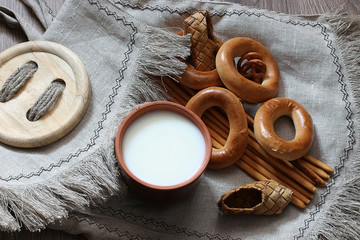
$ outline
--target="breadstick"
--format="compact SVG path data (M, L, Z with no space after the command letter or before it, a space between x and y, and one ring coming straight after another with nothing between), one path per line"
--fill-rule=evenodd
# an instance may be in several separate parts
M177 91L168 85L167 86L166 90L167 90L170 94L174 101L175 99L176 101L176 102L182 105L185 105L187 101L187 100L183 98L179 95ZM164 81L165 83L165 79L164 77ZM169 81L171 81L170 79Z
M243 155L240 161L243 161L254 168L263 175L269 179L273 179L284 186L291 189L293 192L294 196L295 196L300 199L300 200L306 204L307 204L311 201L307 197L302 194L288 184L284 182L276 176L252 159L246 155Z
M212 138L212 142L213 148L219 149L223 147L224 146L220 144L217 140L212 137L211 140Z
M228 136L229 131L229 127L228 122L227 125L222 124L218 119L219 118L216 118L212 112L216 112L215 109L209 108L211 109L209 109L204 113L204 117L205 116L211 120L212 122L216 123L217 127L227 134ZM225 120L227 121L227 119Z
M323 162L308 154L307 154L302 158L309 162L313 164L313 165L318 167L322 169L326 172L331 174L334 173L334 169L329 166Z
M252 128L254 124L254 119L248 114L246 114L247 119L248 123L250 126Z
M211 128L208 127L209 132L212 138L216 140L218 143L222 145L222 147L223 147L226 141L225 139L221 137L218 133Z
M296 172L287 165L282 162L281 160L273 158L266 153L256 141L251 138L250 137L248 143L251 149L258 153L267 160L270 164L274 166L286 174L305 188L311 192L315 192L316 191L316 187L310 182L302 176Z
M308 182L314 186L315 182L297 168L295 168L291 162L287 161L283 161L279 159L277 159L272 156L265 151L256 140L255 136L252 130L249 129L248 132L249 136L253 139L253 147L256 151L258 153L265 159L276 166L278 166L281 171L281 166L282 166L287 169L284 173L287 173L292 175L289 177L295 176L297 179L299 174L300 176L299 180L303 181L304 180ZM293 175L293 172L295 172L295 175Z
M330 177L326 172L319 168L313 165L309 162L308 162L302 158L297 160L300 161L304 164L304 165L308 167L320 177L321 177L321 178L326 180L330 178Z
M312 199L314 195L306 190L301 186L288 177L277 169L275 168L259 157L254 153L250 150L248 148L245 152L246 155L252 159L272 173L284 182L285 182L305 196L310 199Z
M209 128L213 129L216 133L225 139L227 139L228 135L228 132L223 131L221 128L216 125L216 123L215 123L210 119L209 119L207 115L204 115L202 118L208 128Z
M304 164L301 161L295 160L291 162L293 163L293 164L306 174L318 185L322 187L326 186L326 184L317 174Z

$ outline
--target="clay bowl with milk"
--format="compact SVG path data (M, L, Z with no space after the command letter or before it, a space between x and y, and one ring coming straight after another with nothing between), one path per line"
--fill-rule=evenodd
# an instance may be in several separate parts
M203 121L194 113L183 106L172 102L162 101L156 101L141 105L126 116L118 129L115 142L115 151L121 171L121 175L124 181L132 192L144 200L157 203L169 203L183 198L190 194L199 183L199 179L205 170L210 158L212 149L211 137Z

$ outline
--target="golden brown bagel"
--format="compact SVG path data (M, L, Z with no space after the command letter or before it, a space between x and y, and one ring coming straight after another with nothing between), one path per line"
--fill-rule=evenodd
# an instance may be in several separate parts
M313 128L312 119L308 112L298 103L296 101L286 98L274 98L263 103L258 110L254 119L254 131L256 139L266 152L273 156L283 160L288 160L288 161L297 159L305 155L309 150L312 144L313 136ZM274 126L275 121L282 116L288 116L293 120L295 128L296 134L294 139L290 141L287 141L281 138L275 133Z
M249 38L238 37L226 41L220 48L216 57L216 68L223 83L226 87L240 98L248 102L257 103L270 99L276 95L279 87L279 70L275 60L271 54L261 43ZM238 72L233 61L236 57L240 57L249 52L256 52L260 54L266 66L266 71L261 84L248 80Z
M186 70L182 75L177 78L176 79L183 85L190 88L198 90L213 86L222 86L223 84L220 78L216 69L214 69L210 71L203 71L197 70L190 65L189 63L185 62L187 66ZM224 43L219 39L217 39L221 46ZM177 35L183 35L183 32L178 32Z
M228 90L220 87L210 87L200 91L189 100L186 106L188 108L201 117L204 112L211 107L216 106L222 108L227 116L229 123L229 134L224 147L217 149L213 148L212 155L208 167L212 169L220 169L231 165L238 160L243 154L247 146L248 140L248 129L245 112L242 104L236 96Z
M209 71L200 71L195 69L187 63L186 71L178 78L177 79L181 84L185 86L196 90L200 90L204 89L208 87L216 86L220 86L223 85L219 76L216 69Z

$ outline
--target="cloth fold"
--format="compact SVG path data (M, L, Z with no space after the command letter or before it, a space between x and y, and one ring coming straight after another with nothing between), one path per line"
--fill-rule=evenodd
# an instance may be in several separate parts
M55 17L55 16L52 10L48 5L46 1L40 0L21 0L22 2L32 9L32 10L39 20L44 28L45 29L47 29L50 25Z
M32 25L28 23L18 14L7 8L3 7L0 6L0 21L5 23L8 27L13 28L21 28L24 32L30 41L31 40L42 40L43 38L42 34L35 29Z

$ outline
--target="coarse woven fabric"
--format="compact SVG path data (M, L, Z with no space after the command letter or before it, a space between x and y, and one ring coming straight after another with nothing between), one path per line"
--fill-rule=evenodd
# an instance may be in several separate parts
M114 154L114 136L123 117L132 109L142 103L157 100L167 100L164 90L158 86L161 82L152 80L150 76L178 75L184 72L186 65L177 58L186 59L190 54L190 36L179 36L166 30L144 24L122 11L115 13L109 18L107 14L93 15L100 9L109 13L116 7L109 3L100 4L95 1L81 1L72 6L76 12L68 13L77 15L71 27L61 20L56 23L62 29L57 33L61 36L51 35L47 37L43 36L39 39L53 41L64 45L76 53L84 63L91 82L92 94L88 109L81 121L71 132L61 139L44 147L29 149L16 148L1 144L0 157L3 163L0 173L0 229L4 231L16 231L22 226L32 231L36 231L57 220L66 218L71 209L99 205L113 195L117 195L125 189L118 176L119 171ZM0 9L5 22L28 29L24 32L33 32L18 16L5 9ZM1 62L0 71L9 72L4 69L8 67L5 60ZM30 40L38 40L38 34L27 35ZM45 89L44 96L54 97L55 93L48 93ZM35 102L32 108L38 108L39 103ZM40 4L32 7L42 8ZM6 82L7 77L0 82ZM29 117L33 114L30 109Z
M215 35L223 41L239 36L250 37L264 44L271 52L279 65L281 80L278 96L291 98L302 104L312 116L315 126L315 137L311 154L335 168L335 172L324 189L319 189L310 204L303 211L291 205L279 216L261 217L250 216L244 217L223 216L215 206L222 193L240 185L254 181L235 166L218 171L207 170L201 184L194 194L186 200L170 206L155 206L141 202L129 195L113 198L105 204L85 210L74 211L68 222L64 222L59 228L75 233L84 233L91 239L96 239L101 236L110 239L122 238L127 239L258 239L306 239L311 238L344 239L357 239L360 235L357 225L359 218L358 207L358 173L357 153L358 121L358 91L359 61L358 26L357 17L349 18L341 15L303 16L293 16L272 12L247 8L235 4L208 2L149 1L131 2L117 0L113 2L117 9L125 11L145 23L157 27L177 28L181 26L184 19L196 11L205 9L209 11L213 19ZM103 2L98 1L99 13L107 15L110 19L114 12L108 12L102 8ZM249 113L254 114L258 106L247 104L246 108ZM287 135L289 127L281 126L279 134ZM59 15L59 18L67 19L65 15ZM68 11L63 9L63 14Z
M290 205L278 216L226 216L220 213L216 204L221 195L231 189L255 181L235 166L220 170L206 170L199 186L193 194L183 201L171 205L156 206L140 201L127 192L120 193L121 184L113 192L114 196L103 204L94 203L88 208L78 208L74 205L68 218L49 227L75 233L83 233L90 239L307 239L359 239L360 233L357 224L360 219L359 206L360 192L359 175L360 167L357 160L359 155L358 137L359 123L359 50L359 18L340 15L294 16L262 10L252 9L235 4L211 2L183 1L142 1L68 0L45 33L43 38L63 44L77 53L83 61L91 77L92 85L103 90L94 95L94 101L106 111L91 109L86 114L101 116L101 127L91 122L79 126L96 134L95 149L113 140L115 126L126 113L119 105L124 101L118 92L124 93L133 89L122 90L123 84L114 89L108 83L125 81L133 74L131 66L139 54L133 50L135 31L143 23L151 26L176 30L182 27L182 21L196 11L207 9L212 17L215 35L223 41L239 36L252 38L260 42L268 48L278 63L281 79L278 96L291 98L303 105L312 116L315 127L314 143L310 153L334 168L335 172L327 183L327 188L318 189L314 198L304 210ZM77 162L85 161L82 156L70 157L45 171L40 171L39 165L34 165L33 174L23 174L24 169L9 168L11 178L2 177L1 181L11 184L26 177L27 182L48 174L54 176L61 175L62 167L70 169ZM291 131L285 120L278 134L285 136ZM246 103L247 112L254 115L258 106ZM104 151L109 154L109 165L116 165L116 160L111 151ZM116 185L121 183L121 179L109 173L110 182L117 178ZM121 32L116 30L119 25L123 28ZM149 91L144 85L142 92ZM79 147L85 141L78 141ZM112 103L107 105L109 98Z

